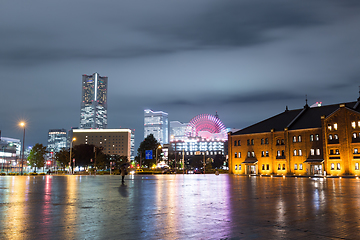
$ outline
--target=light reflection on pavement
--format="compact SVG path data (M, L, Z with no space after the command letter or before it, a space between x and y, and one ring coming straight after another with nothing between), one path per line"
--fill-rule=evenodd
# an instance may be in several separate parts
M245 177L226 175L179 175L146 175L126 176L126 183L122 185L120 176L0 176L0 239L280 239L325 238L360 239L360 179L328 179Z

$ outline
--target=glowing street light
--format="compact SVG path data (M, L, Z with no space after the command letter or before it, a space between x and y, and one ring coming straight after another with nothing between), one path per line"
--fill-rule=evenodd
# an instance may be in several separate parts
M73 141L76 141L76 138L72 138L70 145L70 156L69 167L69 171L71 167L71 163L72 149ZM73 161L73 165L75 168L75 161ZM74 167L72 170L72 174L74 174Z
M25 122L20 122L19 124L22 128L23 126L23 136L22 147L22 151L21 166L21 175L23 175L23 168L24 156L25 138Z
M163 146L159 145L156 150L156 164L158 164L158 149L161 149L162 147Z

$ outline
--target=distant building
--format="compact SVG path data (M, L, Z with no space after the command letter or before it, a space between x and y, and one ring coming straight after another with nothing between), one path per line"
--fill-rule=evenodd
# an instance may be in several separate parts
M178 121L170 121L170 142L180 140L185 140L185 135L188 124L189 123L182 123Z
M188 123L186 127L182 124L177 123L173 124L172 133L177 134L177 138L171 136L171 140L170 145L171 150L178 155L184 155L185 158L190 158L195 155L204 155L209 156L224 155L226 154L225 147L224 147L228 137L226 128L217 115L201 114L196 116ZM183 137L179 136L183 135Z
M67 146L67 131L64 129L50 129L48 133L48 142L47 147L49 151L54 152L59 152L62 148L66 148Z
M103 152L106 154L123 156L127 156L130 160L131 154L131 129L72 129L72 137L77 139L73 142L73 146L84 144L94 145L98 147L103 147Z
M1 171L11 171L17 167L17 171L18 170L20 169L18 164L17 163L18 158L20 161L20 157L21 143L19 139L6 138L2 137L1 136L0 147L0 165ZM16 155L18 151L19 155Z
M169 142L168 133L169 135L168 124L168 113L160 111L155 112L149 109L145 109L147 110L144 110L144 137L145 139L148 135L153 134L154 136L160 144L168 144Z
M235 174L284 175L330 175L334 176L339 175L360 175L360 98L355 102L350 102L310 108L307 104L302 109L288 110L250 126L233 133L229 133L229 172Z
M107 129L107 89L108 77L102 77L97 73L95 73L91 75L82 75L82 95L81 108L80 125L80 129Z
M130 159L131 161L135 160L135 129L133 130L131 130L131 137L130 152Z

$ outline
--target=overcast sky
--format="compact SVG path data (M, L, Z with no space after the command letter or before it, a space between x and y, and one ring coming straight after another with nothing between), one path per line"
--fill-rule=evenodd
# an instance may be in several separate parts
M18 125L19 120L26 120L26 145L47 144L48 129L78 127L80 118L81 84L82 74L91 74L95 72L108 77L108 128L135 128L136 148L143 139L143 110L149 108L155 111L161 110L169 113L169 120L188 122L197 115L202 113L213 114L217 111L226 127L242 128L282 112L287 106L291 109L303 108L306 94L310 104L320 100L324 105L357 100L360 82L360 1L354 0L194 0L159 1L155 0L132 1L88 0L63 0L59 1L39 0L26 1L16 0L2 0L0 4L0 45L1 101L0 128L3 137L22 138L22 132Z

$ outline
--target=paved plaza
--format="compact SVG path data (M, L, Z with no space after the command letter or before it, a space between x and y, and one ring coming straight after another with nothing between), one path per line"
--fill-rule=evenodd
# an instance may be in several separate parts
M121 185L121 176L0 176L0 239L306 239L360 239L360 180L339 178L324 179L312 178L252 177L225 175L146 175L126 176L126 184Z

